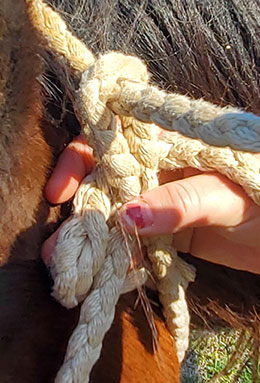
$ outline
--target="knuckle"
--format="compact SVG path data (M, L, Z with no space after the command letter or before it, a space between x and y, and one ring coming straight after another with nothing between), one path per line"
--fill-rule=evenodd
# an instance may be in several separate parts
M200 213L201 207L201 199L199 194L195 187L194 188L193 184L186 180L184 182L184 180L181 182L176 182L174 186L174 193L171 193L174 200L174 205L179 207L181 216L182 215L186 216L191 214L191 208L194 216L195 211L196 212Z

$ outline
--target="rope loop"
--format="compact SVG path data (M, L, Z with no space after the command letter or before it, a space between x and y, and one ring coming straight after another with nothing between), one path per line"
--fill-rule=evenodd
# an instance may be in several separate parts
M218 171L242 186L249 196L260 206L260 178L258 161L248 152L260 151L260 118L232 107L221 108L202 100L193 100L183 95L165 93L149 83L149 76L145 65L140 59L115 52L111 52L96 59L84 44L72 35L59 15L40 0L26 0L29 15L43 45L52 51L58 62L62 61L80 81L79 89L73 96L73 105L88 143L92 146L97 164L96 169L81 184L74 200L74 212L71 218L61 229L54 254L52 271L54 279L53 296L69 309L83 300L79 322L69 342L64 363L56 378L55 383L87 383L93 366L99 357L103 338L112 323L116 304L121 293L136 285L134 275L139 275L144 283L148 275L142 269L127 277L131 255L137 245L136 237L125 234L121 228L117 213L122 204L150 189L158 186L158 172L162 169L172 170L189 166L205 171ZM146 246L169 330L175 336L178 356L181 362L188 346L189 334L189 313L184 291L195 276L195 269L178 256L173 244L173 236L143 239L142 245ZM161 135L160 127L173 132Z

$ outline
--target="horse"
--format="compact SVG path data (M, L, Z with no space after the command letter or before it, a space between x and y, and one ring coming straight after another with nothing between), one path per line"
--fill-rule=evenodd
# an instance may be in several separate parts
M2 309L0 315L0 375L2 383L19 382L53 382L58 369L62 362L69 337L76 324L79 313L78 309L65 310L50 296L52 280L40 259L40 248L43 242L58 226L69 213L70 203L60 207L49 205L44 197L44 187L59 153L80 129L69 102L63 95L62 85L57 78L51 55L43 55L39 42L28 17L24 1L4 0L0 6L1 124L0 135L1 171L0 265L0 305ZM259 109L259 51L256 36L259 20L256 16L259 11L254 0L225 2L191 0L174 2L141 0L134 3L128 0L115 3L111 0L102 0L96 3L86 0L72 4L66 0L49 0L50 4L63 16L72 32L83 41L97 54L112 50L116 50L141 57L148 65L153 80L161 88L189 95L194 98L201 98L223 105L232 104L256 113ZM163 323L160 306L154 306L159 345L157 351L153 347L153 337L140 304L136 306L139 297L135 292L124 295L119 302L114 323L105 339L102 354L91 375L91 382L144 382L151 380L156 383L168 381L175 382L180 381L180 370L174 343ZM250 326L251 313L257 313L259 300L259 277L250 273L240 272L182 255L197 267L197 280L188 290L191 310L198 313L198 308L207 322L228 323L246 326ZM151 301L158 301L155 292L149 292ZM194 319L197 325L203 325L198 314ZM227 304L234 314L230 319Z

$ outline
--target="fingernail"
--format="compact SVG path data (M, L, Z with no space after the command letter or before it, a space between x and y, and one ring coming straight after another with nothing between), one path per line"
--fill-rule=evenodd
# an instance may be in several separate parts
M152 212L148 203L142 199L138 199L130 202L124 205L121 212L121 217L123 225L125 223L127 227L131 228L135 228L142 229L150 226L154 223L153 218Z

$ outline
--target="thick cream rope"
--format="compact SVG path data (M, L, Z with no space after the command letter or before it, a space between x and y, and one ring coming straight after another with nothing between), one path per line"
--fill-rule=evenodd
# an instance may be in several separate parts
M69 32L60 17L40 0L27 0L30 17L45 46L70 67L81 81L73 101L75 111L88 141L93 147L98 165L93 173L82 182L74 201L74 216L61 230L53 260L54 296L67 307L72 307L83 300L79 323L70 340L64 363L55 382L87 382L92 367L99 356L103 337L112 323L115 305L122 290L129 265L129 254L135 246L134 238L126 237L117 222L117 211L122 204L146 190L158 185L157 172L161 169L173 169L191 166L203 170L217 170L242 186L256 203L260 203L259 184L259 168L257 162L251 154L230 149L259 151L260 118L232 108L219 108L202 100L196 101L177 94L170 95L148 84L148 75L145 66L140 60L117 53L110 53L96 60L86 47ZM194 280L194 270L176 255L171 236L145 241L160 295L169 329L176 337L179 360L183 358L188 342L189 316L184 293L189 281ZM186 136L175 133L160 136L157 125L169 130L179 131ZM124 133L119 132L113 113L120 115ZM229 147L213 147L208 144Z

